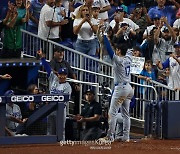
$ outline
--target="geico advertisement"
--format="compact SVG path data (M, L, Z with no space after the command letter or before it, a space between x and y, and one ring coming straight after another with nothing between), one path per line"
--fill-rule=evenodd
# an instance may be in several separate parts
M60 102L64 101L64 96L52 95L54 96L50 95L52 96L45 95L41 96L35 96L26 95L22 96L11 96L10 100L12 101L10 102L27 102L31 101L29 102L35 101L50 102Z

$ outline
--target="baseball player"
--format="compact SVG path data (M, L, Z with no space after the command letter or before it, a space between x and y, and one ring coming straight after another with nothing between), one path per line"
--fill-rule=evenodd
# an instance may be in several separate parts
M114 73L114 85L115 83L114 91L112 95L112 97L109 112L109 118L108 120L109 124L109 128L107 136L104 138L109 140L114 141L115 129L117 118L119 108L120 108L123 119L123 135L121 138L122 141L129 142L130 124L130 119L129 110L131 98L133 97L134 92L130 84L130 69L132 61L132 51L127 49L124 45L120 45L116 47L116 49L115 54L113 51L110 44L105 34L104 37L104 44L111 58L113 63Z
M67 72L66 68L60 68L58 72L58 75L55 74L48 63L46 61L41 50L40 49L37 53L41 59L43 65L48 74L49 80L49 90L51 94L58 94L65 93L71 95L72 90L70 85L67 81L66 83L67 73ZM48 123L47 134L50 135L55 135L56 133L56 111L52 113L48 116ZM63 136L63 140L65 140L65 131L66 113L66 105L65 103L64 114L64 124L63 122L64 127Z

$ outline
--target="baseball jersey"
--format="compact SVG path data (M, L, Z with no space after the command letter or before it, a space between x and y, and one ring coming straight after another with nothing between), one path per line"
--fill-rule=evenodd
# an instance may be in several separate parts
M180 29L180 19L177 19L173 24L173 28L175 28Z
M7 104L6 105L6 114L7 120L6 125L9 129L13 130L17 129L16 128L19 124L8 119L10 118L7 117L12 116L18 119L21 119L22 117L21 111L19 106L15 104L12 105L12 107Z
M162 62L163 68L164 69L170 67L170 73L169 77L168 86L174 89L175 88L180 88L180 66L178 62L172 57L168 58L163 64ZM177 58L180 59L180 57Z
M51 94L55 94L64 93L71 95L72 90L70 84L67 82L63 83L59 83L59 79L58 79L57 75L54 74L52 70L49 77L49 90Z
M104 43L110 56L112 59L113 66L114 70L114 82L115 84L122 83L130 83L131 79L130 71L132 60L132 51L130 50L129 49L124 57L120 57L114 54L114 53L108 40L106 36L104 36Z
M47 63L45 58L41 58L41 61L45 69L48 74L49 80L49 90L51 94L55 94L64 93L69 94L70 97L72 90L70 84L67 82L63 83L59 83L59 80L56 74L54 74L49 64Z

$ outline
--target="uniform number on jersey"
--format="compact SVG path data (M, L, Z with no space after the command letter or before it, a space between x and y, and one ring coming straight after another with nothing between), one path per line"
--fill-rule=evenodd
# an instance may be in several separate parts
M126 76L129 76L130 72L130 66L126 66L128 67L125 67L125 70Z

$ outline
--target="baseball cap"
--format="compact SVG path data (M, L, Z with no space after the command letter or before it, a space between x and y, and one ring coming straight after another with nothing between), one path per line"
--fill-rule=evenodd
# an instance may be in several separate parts
M116 12L124 12L124 8L119 6L117 7L116 8Z
M84 94L90 93L94 95L95 95L95 94L94 90L90 89L89 89L87 90L86 90Z
M121 27L128 26L130 25L126 22L122 22L121 25Z
M168 28L166 27L164 27L162 31L163 32L169 32Z
M93 3L92 8L100 8L100 4L98 3Z
M180 42L174 44L174 48L179 47L180 47Z
M153 19L160 19L161 17L161 15L156 13L156 14L153 15Z
M144 6L140 3L137 3L135 7L136 8L140 8Z
M62 47L58 46L56 46L53 51L56 52L64 52L64 49Z
M14 95L14 91L13 90L9 90L5 92L4 96L10 96Z
M65 68L60 68L58 72L58 74L66 74L67 76L67 69Z

